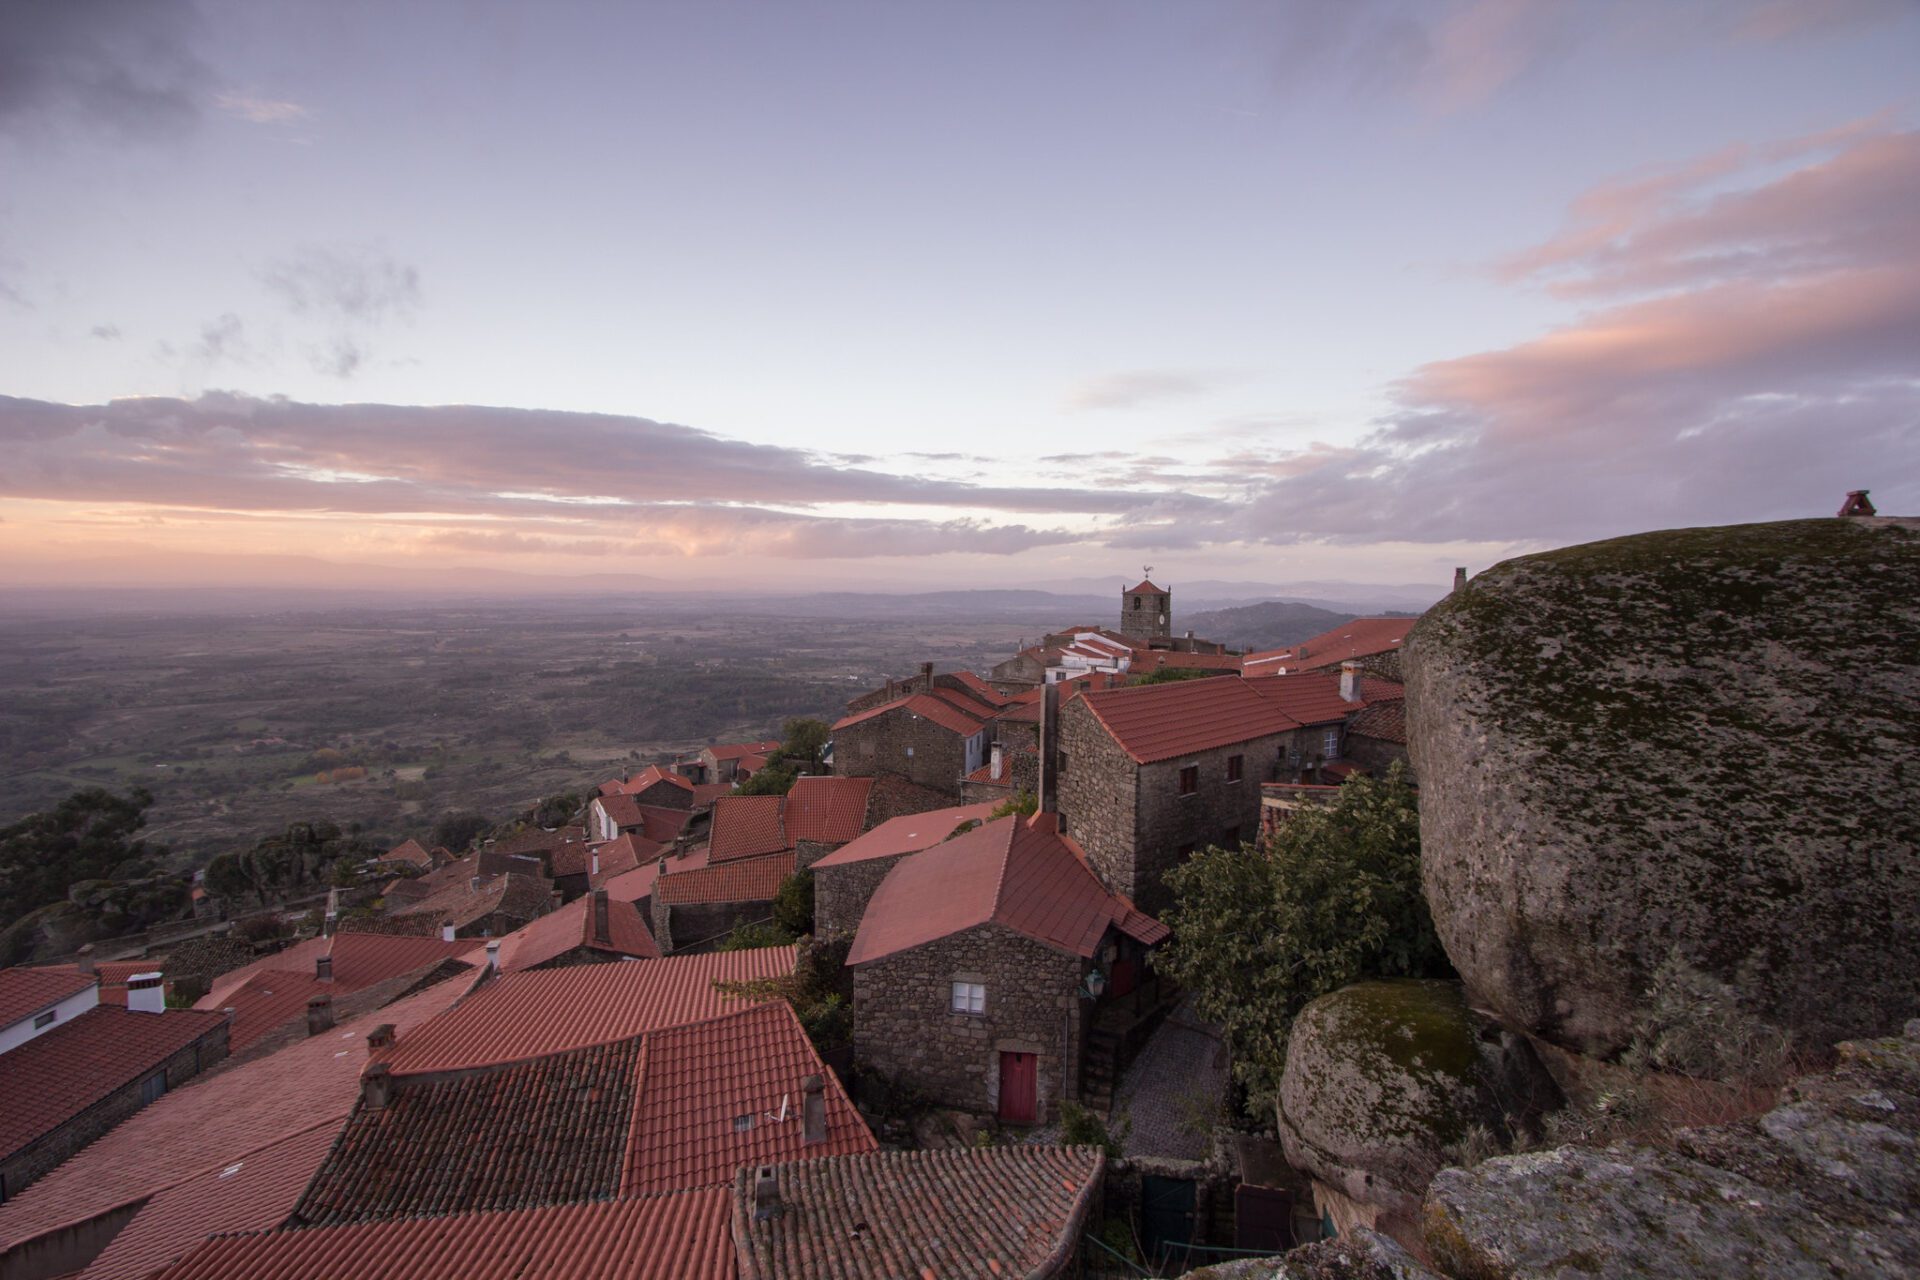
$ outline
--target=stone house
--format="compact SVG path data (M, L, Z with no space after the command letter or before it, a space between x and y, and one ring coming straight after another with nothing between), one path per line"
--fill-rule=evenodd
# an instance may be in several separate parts
M986 762L988 721L997 709L949 689L950 698L934 693L917 693L846 716L834 725L834 768L839 775L868 778L885 772L953 800L959 796L961 780Z
M1064 822L1108 887L1156 910L1168 901L1163 875L1197 850L1212 845L1230 845L1255 838L1261 817L1260 783L1299 776L1341 756L1347 719L1366 705L1366 683L1350 670L1339 684L1323 675L1261 679L1227 677L1079 693L1059 709L1057 742L1051 753L1056 801ZM1398 696L1398 686L1376 684L1374 694Z
M934 810L892 818L814 862L815 930L821 936L851 936L857 929L868 902L888 872L901 858L941 843L968 824L984 822L994 806L987 802Z
M1385 775L1395 763L1402 765L1410 781L1415 781L1407 741L1404 700L1381 700L1368 703L1348 724L1343 756L1368 773L1377 776Z
M1079 1097L1086 1043L1101 998L1127 990L1146 966L1146 951L1167 937L1166 927L1102 887L1073 841L1062 836L1052 813L999 819L896 862L869 901L847 957L854 980L854 1056L858 1066L926 1093L939 1103L1021 1124L1045 1123L1057 1116L1060 1101Z
M671 808L688 809L695 807L695 784L690 778L651 764L639 773L602 783L597 790L598 795L624 794L631 797L639 804Z
M660 959L661 953L649 930L645 917L633 903L617 900L602 888L538 919L502 939L498 962L501 972L555 968L632 959Z
M1240 667L1244 675L1281 675L1335 669L1347 661L1357 661L1370 676L1397 681L1399 677L1398 653L1417 617L1364 617L1355 619L1291 647L1246 654Z
M166 1008L159 972L142 973L129 980L126 1007L99 1003L96 979L66 968L55 972L27 969L0 969L0 1093L8 1102L0 1112L0 1202L4 1202L137 1111L229 1055L227 1014Z
M653 936L662 953L710 948L738 925L769 920L778 886L797 870L793 851L782 852L710 862L704 867L658 874L651 887L649 910Z
M692 796L687 804L659 805L645 802L635 795L616 793L595 796L588 804L585 836L592 841L612 840L624 834L632 833L660 843L672 843L693 819Z
M805 869L860 835L867 825L869 800L876 781L870 777L809 776L797 779L786 797L780 816L786 839L796 852L798 866Z
M703 748L698 756L701 776L696 781L715 784L736 782L739 778L741 761L750 757L768 757L779 752L783 744L778 738L756 742L716 745Z

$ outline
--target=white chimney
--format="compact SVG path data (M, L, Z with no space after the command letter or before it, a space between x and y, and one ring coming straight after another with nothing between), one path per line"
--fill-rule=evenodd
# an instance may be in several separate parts
M163 987L163 975L158 971L133 975L129 978L127 986L127 1009L131 1012L159 1014L165 1011L165 997Z
M997 741L990 746L990 778L995 781L999 781L1004 776L1004 767L1003 744Z
M1361 682L1361 667L1358 661L1343 661L1340 668L1339 691L1342 699L1349 702L1358 702L1362 699Z
M453 943L456 939L456 925L451 921L444 921L441 927L441 940L446 943Z
M501 944L498 938L487 942L485 946L487 957L488 966L491 972L497 974L500 969L500 950Z
M590 877L600 875L600 856L597 849L590 851Z
M91 976L95 974L94 948L93 944L89 943L80 947L76 955L76 966L82 975Z

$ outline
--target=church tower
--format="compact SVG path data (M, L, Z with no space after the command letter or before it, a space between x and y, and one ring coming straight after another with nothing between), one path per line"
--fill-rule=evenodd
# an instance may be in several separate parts
M1170 591L1153 584L1150 579L1151 565L1144 570L1148 576L1122 595L1120 633L1143 642L1171 635Z

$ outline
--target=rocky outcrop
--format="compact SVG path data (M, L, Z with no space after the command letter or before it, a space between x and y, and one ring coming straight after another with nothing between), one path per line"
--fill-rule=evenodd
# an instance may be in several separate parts
M1405 979L1357 983L1308 1004L1291 1031L1277 1110L1279 1132L1288 1162L1354 1203L1378 1211L1377 1226L1396 1233L1410 1231L1431 1177L1446 1162L1445 1149L1475 1125L1504 1134L1508 1111L1537 1110L1541 1091L1550 1091L1524 1043L1468 1010L1456 982Z
M1565 1276L1690 1280L1700 1276L1835 1277L1910 1277L1920 1265L1920 1032L1918 1020L1902 1036L1840 1045L1840 1067L1789 1086L1778 1106L1756 1120L1677 1133L1671 1150L1628 1144L1595 1150L1574 1147L1491 1160L1471 1170L1447 1169L1435 1178L1425 1205L1425 1241L1441 1271L1479 1280L1513 1280Z
M1189 1271L1181 1280L1442 1280L1391 1239L1363 1227L1340 1237L1304 1246L1288 1253L1283 1259L1247 1259Z
M1671 957L1735 988L1753 1012L1815 1051L1841 1038L1883 1034L1920 1011L1920 526L1910 520L1805 520L1646 534L1506 561L1477 577L1423 617L1405 647L1410 747L1421 785L1424 885L1443 944L1474 997L1508 1024L1580 1053L1606 1057L1626 1046L1643 1014L1653 971Z

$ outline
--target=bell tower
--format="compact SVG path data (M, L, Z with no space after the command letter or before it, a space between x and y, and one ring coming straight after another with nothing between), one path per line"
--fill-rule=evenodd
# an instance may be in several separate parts
M1143 581L1122 593L1120 631L1122 635L1145 642L1171 635L1171 618L1170 591L1154 584L1150 578L1151 566L1145 566Z

